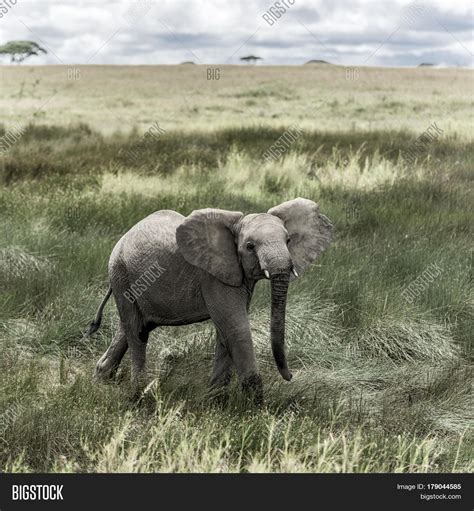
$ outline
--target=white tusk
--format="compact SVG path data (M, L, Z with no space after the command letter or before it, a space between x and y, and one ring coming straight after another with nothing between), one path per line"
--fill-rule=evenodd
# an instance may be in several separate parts
M268 271L269 270L264 270L265 277L268 279L270 279L270 275Z
M292 271L293 273L296 278L300 277L299 276L295 268L293 266Z

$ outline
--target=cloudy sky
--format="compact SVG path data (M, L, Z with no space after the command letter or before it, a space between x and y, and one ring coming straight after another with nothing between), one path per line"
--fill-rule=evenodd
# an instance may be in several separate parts
M401 1L315 0L280 0L280 14L271 0L138 0L134 2L100 0L36 0L0 0L0 44L12 40L33 40L47 49L48 55L30 58L29 64L169 64L192 61L198 64L238 64L240 57L252 54L263 58L262 64L272 65L285 64L297 65L312 59L321 59L340 65L411 66L424 62L447 66L473 66L473 11L471 2L463 0L438 1L430 0Z

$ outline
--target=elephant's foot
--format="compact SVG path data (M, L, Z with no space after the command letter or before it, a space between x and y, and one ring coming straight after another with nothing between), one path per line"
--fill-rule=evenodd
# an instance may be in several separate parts
M120 325L110 345L98 362L95 369L95 378L98 380L107 381L114 377L121 362L128 348L128 344L124 332L122 325Z
M209 390L211 391L214 389L218 390L226 388L230 383L232 378L232 374L229 370L218 374L213 374L209 382Z
M105 353L99 360L96 366L94 374L94 378L99 381L107 381L113 379L116 374L120 361L118 361L107 353Z
M229 398L228 385L226 384L214 384L209 386L206 395L209 400L213 403L220 405L224 405L228 402Z
M141 402L145 395L145 391L147 387L148 381L147 372L144 367L138 370L132 366L131 379L130 392L130 396L131 400L137 402Z
M263 385L261 377L258 373L242 379L242 388L244 395L250 399L256 406L262 406L264 401L263 394Z

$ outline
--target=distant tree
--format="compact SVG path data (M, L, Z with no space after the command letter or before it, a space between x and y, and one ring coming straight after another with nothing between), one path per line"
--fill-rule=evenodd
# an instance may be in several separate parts
M430 67L435 65L432 63L421 63L417 66L420 67Z
M38 55L41 53L46 53L48 52L37 44L37 43L30 41L10 41L0 47L0 54L5 54L11 56L11 62L15 62L19 63L29 57L33 55Z
M241 57L240 60L243 61L247 62L249 64L255 64L257 60L262 60L262 58L257 56L249 55L250 56Z

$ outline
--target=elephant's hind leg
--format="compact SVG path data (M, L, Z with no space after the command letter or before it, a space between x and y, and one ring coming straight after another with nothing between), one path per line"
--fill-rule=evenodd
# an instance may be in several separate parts
M112 342L107 350L98 361L95 371L95 376L97 379L104 380L111 378L115 375L116 371L119 366L122 359L127 350L128 345L123 326L120 324L117 332Z
M129 344L131 355L131 380L134 396L134 397L139 398L145 387L147 378L146 369L146 351L149 334L149 330L144 328L137 333L130 331L130 333L127 332L127 337Z

